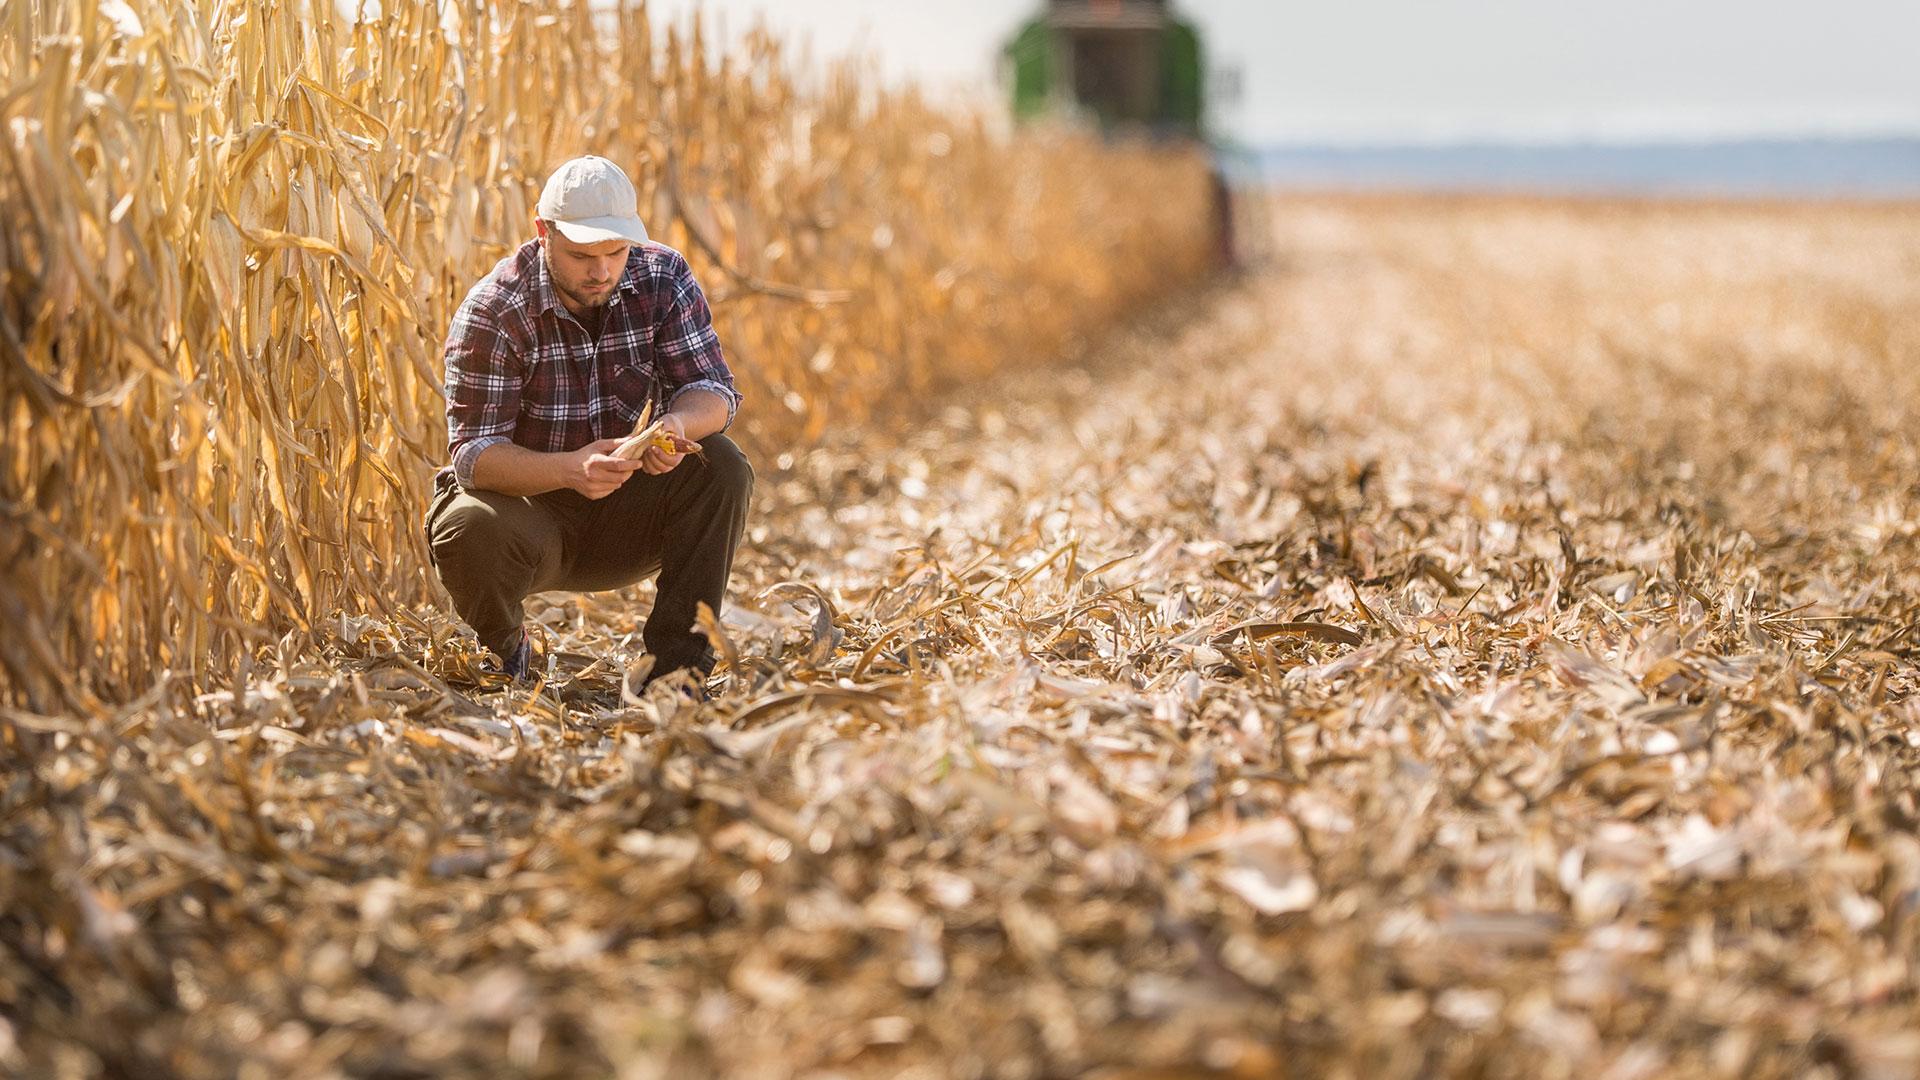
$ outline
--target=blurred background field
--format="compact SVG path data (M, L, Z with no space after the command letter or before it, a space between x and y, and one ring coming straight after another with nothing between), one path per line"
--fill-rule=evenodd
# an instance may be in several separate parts
M1489 0L1435 4L1390 0L1314 5L1248 0L1185 0L1170 8L1198 29L1206 74L1202 94L1213 141L1277 185L1652 195L1896 198L1920 196L1920 78L1907 43L1920 36L1920 10L1899 0L1850 0L1820 13L1792 0L1706 0L1681 6L1650 0L1623 0L1601 5L1536 5ZM736 30L759 19L825 55L861 50L878 61L883 76L963 101L1002 98L1007 35L1040 6L1027 0L982 0L964 7L865 0L660 0L660 11L700 7ZM1053 4L1115 13L1155 3Z
M916 34L992 69L1029 5L986 30L957 30L960 14L848 0L768 9L771 33L744 31L751 5L717 4L722 23L681 21L685 9L418 8L300 20L286 6L8 5L0 161L8 445L0 476L0 1071L27 1076L1844 1077L1920 1075L1920 202L1711 152L1732 138L1904 146L1900 70L1875 43L1911 13L1863 2L1812 30L1767 3L1725 31L1745 51L1704 66L1739 109L1677 73L1715 55L1714 4L1636 25L1639 3L1611 16L1423 5L1301 10L1285 40L1254 32L1272 6L1199 3L1212 149L1091 118L1018 124L915 78ZM712 629L725 659L717 702L633 694L650 589L550 595L531 603L547 665L538 686L507 690L435 601L416 539L426 479L442 458L437 348L469 282L523 234L545 167L586 140L635 174L655 233L688 253L715 300L759 474L756 509L727 610ZM1680 186L1614 182L1565 148L1588 136L1707 146ZM1239 194L1239 270L1218 275L1209 171L1271 185ZM832 66L834 27L896 27L864 65ZM1321 146L1361 159L1361 171L1289 179L1274 164ZM1462 177L1368 164L1391 145L1475 163ZM1513 146L1558 143L1577 180L1506 168ZM1263 113L1269 68L1287 56L1318 79ZM1586 100L1634 71L1644 97L1596 121ZM1533 49L1492 83L1455 70ZM1367 54L1353 43L1369 14L1394 40Z

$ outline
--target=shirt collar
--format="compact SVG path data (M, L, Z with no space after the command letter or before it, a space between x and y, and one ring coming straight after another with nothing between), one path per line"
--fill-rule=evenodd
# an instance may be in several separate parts
M532 259L534 263L533 272L532 299L536 310L543 313L560 309L560 304L549 273L545 251L537 236L533 241Z

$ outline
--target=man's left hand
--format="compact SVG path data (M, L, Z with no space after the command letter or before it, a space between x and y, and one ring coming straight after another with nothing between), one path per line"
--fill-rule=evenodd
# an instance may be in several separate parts
M685 457L686 453L671 453L649 445L640 458L642 471L652 475L661 475L669 472L678 466ZM691 450L695 445L687 437L683 420L677 413L669 412L658 418L664 432L671 435L676 444Z

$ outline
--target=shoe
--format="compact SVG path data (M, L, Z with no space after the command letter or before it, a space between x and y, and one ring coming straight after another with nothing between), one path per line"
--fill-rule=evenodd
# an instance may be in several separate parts
M707 685L710 670L698 664L648 673L642 684L640 693L644 694L657 683L667 686L688 700L697 703L704 703L713 700Z
M496 657L486 662L483 669L506 677L512 684L519 685L531 681L529 674L532 664L532 646L531 637L523 627L519 632L518 644L509 655L502 660Z

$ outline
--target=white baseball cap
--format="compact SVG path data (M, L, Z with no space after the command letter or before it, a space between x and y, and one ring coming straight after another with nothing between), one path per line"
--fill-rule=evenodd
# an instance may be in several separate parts
M535 212L574 243L591 244L615 239L641 244L648 240L647 232L637 213L637 190L619 166L604 158L590 155L566 161L549 176Z

